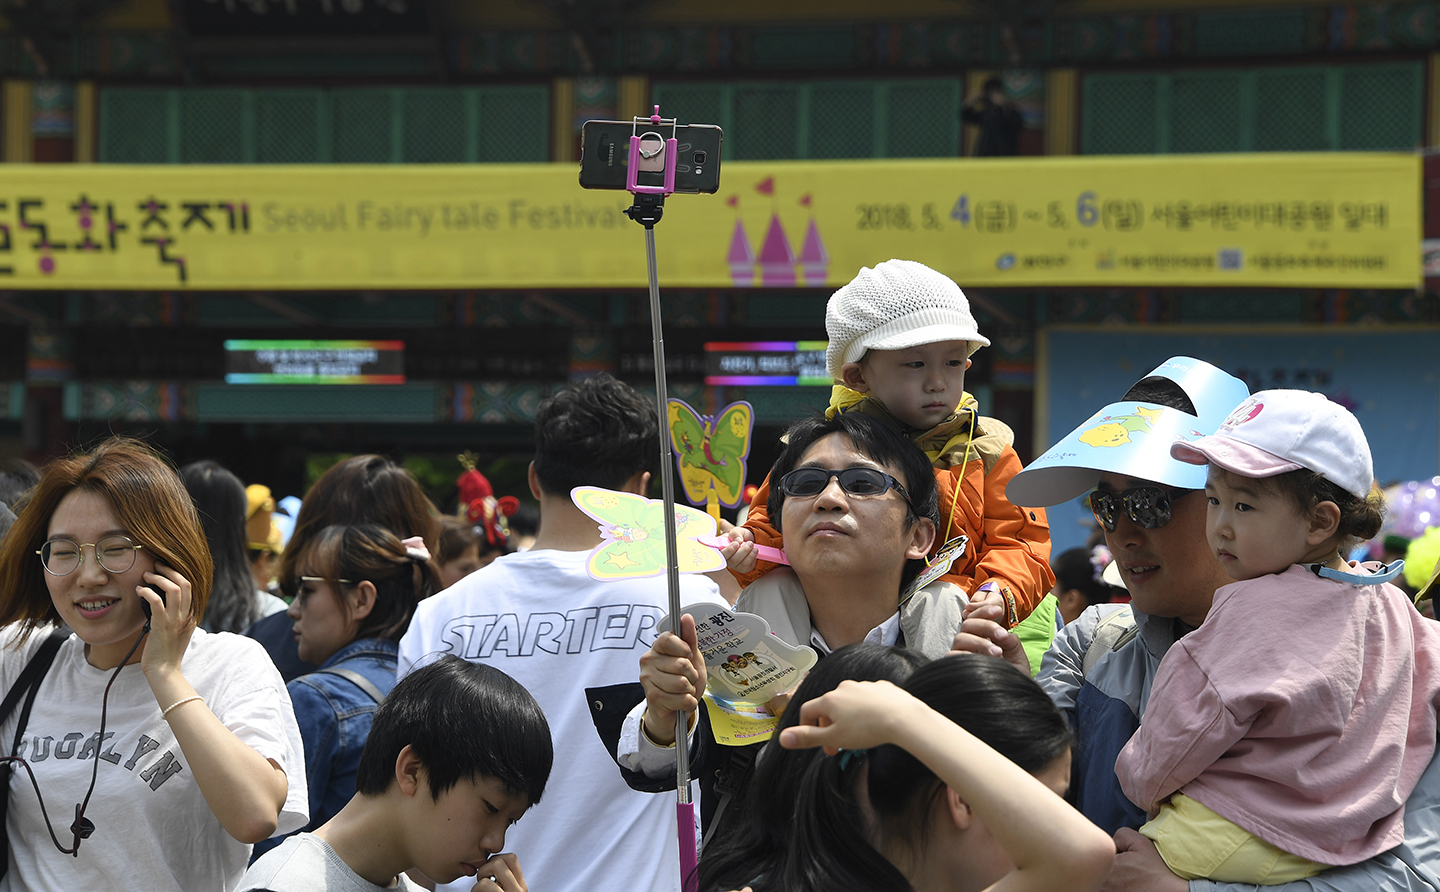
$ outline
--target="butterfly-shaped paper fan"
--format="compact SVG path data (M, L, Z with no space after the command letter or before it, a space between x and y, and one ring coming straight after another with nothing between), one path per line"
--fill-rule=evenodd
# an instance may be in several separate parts
M583 512L597 521L603 542L591 553L587 563L587 571L591 577L601 581L654 576L665 573L666 557L663 501L587 486L572 489L572 500ZM677 563L681 573L701 573L715 571L726 565L718 550L695 541L697 536L715 535L716 522L705 512L683 505L675 505Z
M672 398L668 402L669 429L681 481L688 500L695 504L705 504L712 480L719 503L734 508L740 504L745 481L745 462L750 447L753 424L753 410L749 402L739 401L726 405L716 417L702 416L684 401Z

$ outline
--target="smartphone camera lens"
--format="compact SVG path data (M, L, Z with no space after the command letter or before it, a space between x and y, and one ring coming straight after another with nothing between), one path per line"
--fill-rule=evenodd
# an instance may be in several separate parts
M706 161L706 153L703 151L695 151L693 157L694 164L704 164Z

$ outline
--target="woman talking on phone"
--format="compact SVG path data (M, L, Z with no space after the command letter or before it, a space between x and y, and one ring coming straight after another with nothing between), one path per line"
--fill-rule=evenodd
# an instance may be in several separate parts
M228 890L242 877L252 844L305 824L306 792L302 746L285 684L261 647L247 638L196 629L211 588L212 562L195 509L173 468L144 443L116 437L89 452L51 461L0 547L0 686L11 709L0 724L0 755L22 759L8 762L7 865L0 892L16 889ZM24 681L39 672L38 689L27 707Z

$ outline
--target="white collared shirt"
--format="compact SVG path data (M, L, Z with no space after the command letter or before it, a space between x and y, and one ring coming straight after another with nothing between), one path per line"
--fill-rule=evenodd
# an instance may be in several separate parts
M860 643L889 646L895 646L899 640L900 628L900 614L898 609L892 616L866 634ZM810 644L822 655L829 655L833 650L824 639L818 629L814 628L812 620L812 628L810 638Z

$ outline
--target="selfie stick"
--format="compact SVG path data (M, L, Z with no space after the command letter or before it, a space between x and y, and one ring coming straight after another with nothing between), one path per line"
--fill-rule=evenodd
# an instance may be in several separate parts
M650 306L653 334L657 408L661 454L660 469L665 536L669 606L672 631L679 635L681 608L678 570L672 447L668 426L668 401L654 231L663 214L664 197L674 192L675 170L678 153L675 119L661 119L657 104L651 117L634 117L630 141L626 189L635 195L634 204L624 213L645 228ZM690 792L687 715L677 712L675 734L677 800L676 811L681 879L683 892L697 892L698 882L694 811ZM646 133L652 146L659 137L663 148L663 186L645 186L637 183L641 160L651 160L661 149L643 150L641 126L669 127L672 133L667 140L652 130ZM703 691L696 691L697 700L702 699Z

